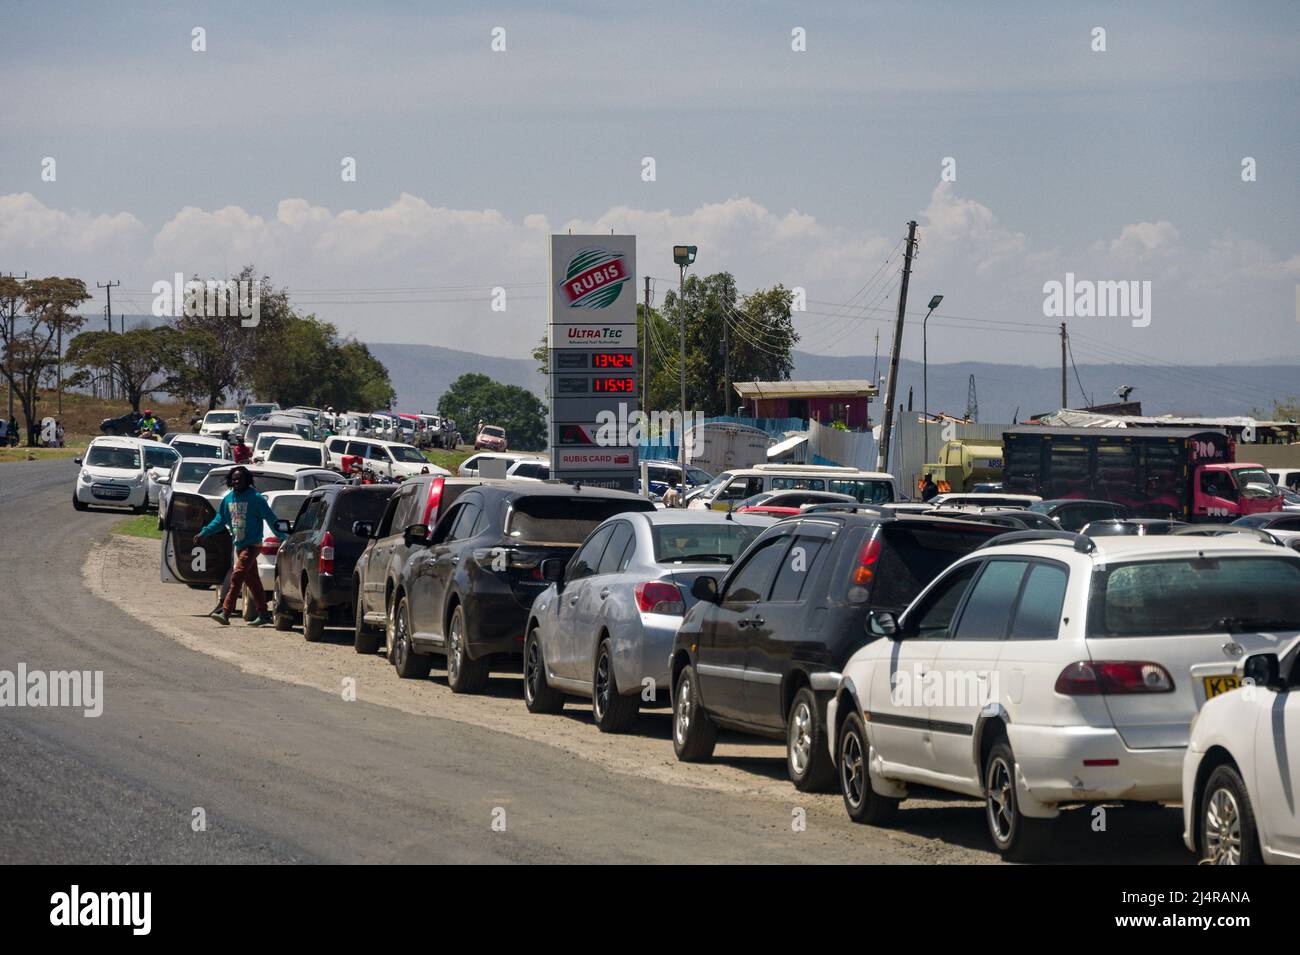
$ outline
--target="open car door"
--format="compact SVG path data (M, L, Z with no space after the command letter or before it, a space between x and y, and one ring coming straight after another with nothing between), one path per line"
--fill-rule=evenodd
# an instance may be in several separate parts
M161 560L161 578L163 582L181 582L197 588L220 586L230 569L232 562L232 543L229 533L225 531L198 541L195 536L216 515L213 507L203 496L189 492L177 492L172 495L165 521Z

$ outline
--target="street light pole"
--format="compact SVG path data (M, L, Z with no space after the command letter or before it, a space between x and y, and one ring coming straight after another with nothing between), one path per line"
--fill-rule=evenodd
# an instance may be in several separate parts
M686 447L685 443L687 412L686 408L685 343L685 321L684 280L686 269L696 260L697 246L675 245L673 249L674 263L679 266L679 297L678 301L679 319L679 368L680 390L679 455L683 488L685 488L686 466Z
M928 342L927 331L928 319L944 298L942 294L935 294L930 301L927 313L923 321L923 450L923 458L922 465L923 469L929 464L928 453L929 418L928 407Z

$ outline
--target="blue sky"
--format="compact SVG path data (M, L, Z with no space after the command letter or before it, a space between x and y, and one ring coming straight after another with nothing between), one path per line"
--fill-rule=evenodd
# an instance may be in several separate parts
M744 287L801 284L818 303L846 303L883 261L911 218L922 217L922 248L912 295L944 290L954 315L1043 323L1041 284L1070 270L1100 279L1152 279L1155 317L1151 328L1098 324L1080 334L1176 361L1300 353L1294 286L1300 281L1300 122L1300 5L1289 3L1044 4L1040 3L366 4L7 4L0 81L10 93L0 157L0 268L121 278L134 295L173 268L214 272L252 261L294 289L448 288L499 283L520 293L501 327L509 354L523 353L545 305L531 283L544 281L544 233L572 224L639 232L641 272L670 277L667 243L699 241L701 269L731 269ZM480 303L427 301L404 308L321 296L315 310L363 338L473 345L462 327ZM800 318L808 348L865 355L892 298L887 294ZM970 327L930 342L932 359L994 358L1024 343ZM1259 325L1245 340L1224 317L1237 308ZM865 319L836 340L824 326L847 316ZM956 159L957 181L939 188L942 158ZM1241 182L1242 157L1257 159L1258 181ZM357 182L340 180L343 156L357 158ZM505 27L507 51L492 53L490 30ZM207 30L207 52L190 50L192 28ZM57 181L41 181L41 159L57 159ZM792 28L807 30L807 52L791 50ZM1106 52L1090 49L1092 28L1106 29ZM642 182L642 157L655 158L656 181ZM1049 364L1035 343L1023 360ZM285 199L305 202L286 221Z

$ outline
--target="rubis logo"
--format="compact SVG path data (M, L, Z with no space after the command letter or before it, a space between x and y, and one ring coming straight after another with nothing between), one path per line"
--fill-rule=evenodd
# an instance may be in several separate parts
M566 306L572 308L606 308L618 298L623 286L631 277L627 269L623 254L600 248L587 248L575 254L567 266L565 278L559 285Z

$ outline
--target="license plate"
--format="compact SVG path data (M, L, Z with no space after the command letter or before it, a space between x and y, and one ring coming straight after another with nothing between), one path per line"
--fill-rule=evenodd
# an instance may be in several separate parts
M1235 675L1223 675L1221 676L1212 676L1202 677L1207 700L1240 687L1240 678Z

